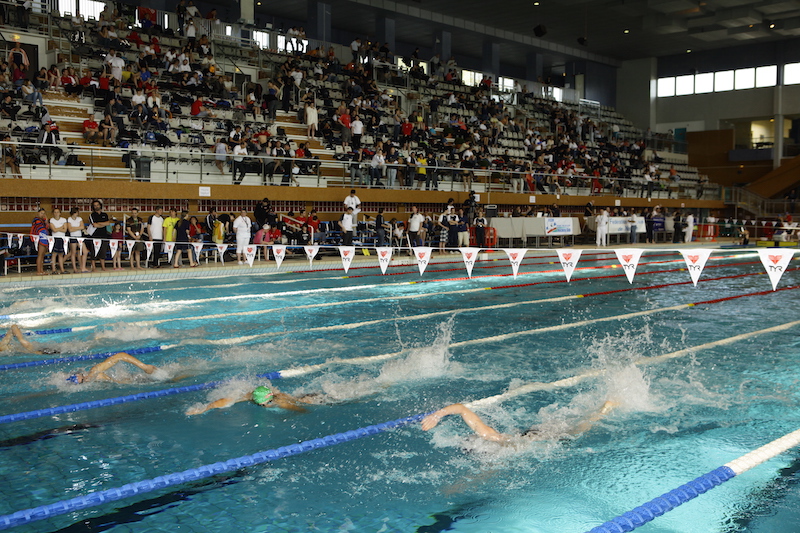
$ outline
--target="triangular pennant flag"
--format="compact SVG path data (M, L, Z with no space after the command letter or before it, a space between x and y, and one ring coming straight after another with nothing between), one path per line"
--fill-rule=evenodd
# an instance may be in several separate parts
M504 249L504 250L508 257L512 267L513 277L516 278L518 274L519 267L523 259L527 249Z
M385 276L387 268L391 261L393 250L391 247L380 247L376 249L376 253L378 257L381 270Z
M319 250L319 246L305 246L303 247L308 258L310 263L310 267L313 266L313 261Z
M641 256L644 250L640 249L617 249L615 252L620 263L626 274L628 280L631 285Z
M31 235L31 239L35 248L37 247L40 241L40 236L38 235Z
M129 255L132 253L132 250L136 242L137 241L130 239L125 240L125 242Z
M428 264L431 257L432 251L432 247L414 247L413 250L417 260L419 269L421 275L423 274Z
M473 268L479 252L480 252L480 248L458 248L461 252L468 275L471 279Z
M257 246L253 244L245 246L245 258L248 265L252 268L256 254L257 250Z
M17 236L18 240L18 248L21 248L22 246L24 236L22 234L18 234Z
M149 262L153 251L153 242L151 241L145 241L144 243L146 250L147 254L146 255L146 261Z
M204 244L203 242L193 242L192 245L193 248L195 253L195 257L197 261L198 263L200 259L200 255L202 251Z
M48 251L50 253L52 253L53 250L55 245L55 237L52 237L47 239Z
M582 249L556 249L560 263L565 273L567 282L570 282L573 273L576 267L582 252Z
M109 241L109 247L112 259L115 256L119 245L119 241L117 239L113 239Z
M788 249L772 248L762 249L757 250L763 264L772 284L773 290L776 290L777 285L793 256L794 251Z
M734 219L733 222L734 225L737 225L738 223L738 219Z
M768 221L766 220L762 220L762 226L765 226L766 225Z
M167 254L168 258L168 262L171 263L172 261L175 244L175 242L165 242L164 245L164 250Z
M100 239L92 239L93 249L95 257L102 245L102 240ZM105 259L104 257L100 259Z
M227 244L217 244L216 247L217 247L218 255L220 262L224 264L224 254L226 250L227 250L229 245Z
M711 250L703 249L692 249L688 251L681 251L682 256L683 256L690 274L690 277L695 287L702 272L711 253Z
M277 268L278 267L279 269L285 257L286 253L286 245L273 245L272 248L273 253Z
M83 237L77 237L76 240L78 244L78 253L80 254L83 249L83 244L85 240L85 238Z
M355 254L355 246L339 246L339 250L342 261L343 266L345 273L347 273L352 262L353 258Z

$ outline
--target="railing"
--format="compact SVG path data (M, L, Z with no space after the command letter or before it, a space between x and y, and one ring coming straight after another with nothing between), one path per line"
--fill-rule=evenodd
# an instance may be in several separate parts
M258 169L247 173L261 177L258 184L299 185L314 187L335 187L372 186L388 189L429 189L450 190L475 188L478 192L499 192L627 197L686 198L721 199L718 185L695 182L670 183L665 180L648 182L641 178L599 177L512 171L499 168L479 168L433 165L386 164L371 178L371 160L361 161L276 157L259 154L247 156L248 166ZM58 147L63 153L60 160L65 161L73 154L83 165L53 164L49 156L46 162L20 164L22 178L51 179L97 180L106 178L190 184L234 183L231 172L227 170L222 178L217 165L217 155L205 145L196 149L160 148L145 144L124 148L107 148L96 146L58 144L54 146L27 142L12 143L0 142L16 146L18 159L23 153L41 157ZM131 167L103 165L112 157L121 163L130 160ZM305 173L295 174L290 171L295 162ZM12 170L2 162L6 176L12 177ZM67 169L80 169L83 173L68 174ZM274 166L279 160L284 162L279 171ZM227 154L225 164L230 163L232 156ZM270 168L276 177L269 178Z
M757 217L775 217L780 216L786 213L793 213L796 208L792 201L780 199L776 200L762 197L745 189L737 187L725 187L723 190L723 201L727 204L732 204L738 209L742 209L751 213Z

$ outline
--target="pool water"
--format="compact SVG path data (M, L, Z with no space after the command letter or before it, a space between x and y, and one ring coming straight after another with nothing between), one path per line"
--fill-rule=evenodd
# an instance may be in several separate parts
M414 266L392 268L386 277L376 268L351 270L349 279L336 272L227 275L200 279L6 290L0 299L0 312L27 329L85 327L77 332L33 337L32 341L75 355L162 345L169 348L140 358L165 369L161 381L141 377L131 368L116 368L117 376L134 378L133 384L68 385L64 377L92 363L74 363L0 372L0 415L166 388L221 379L231 380L221 388L0 425L0 515L327 435L501 394L531 382L548 383L600 369L605 371L569 387L547 387L484 405L477 412L499 431L514 433L536 425L544 439L507 446L477 440L460 420L450 417L428 433L416 425L22 526L23 531L172 531L529 532L580 533L800 427L800 344L796 328L762 334L654 364L641 360L795 320L797 295L789 289L671 310L664 308L766 291L772 288L755 254L716 252L695 289L679 255L655 250L644 253L633 284L627 282L612 253L585 253L568 285L552 252L529 252L515 280L504 261L479 261L470 280L456 263L430 266L422 277ZM800 526L799 456L796 448L641 527L642 532L796 532ZM331 405L311 405L305 413L265 409L246 403L188 418L184 413L190 407L249 390L259 383L254 374L329 362L323 370L274 381L273 386L291 394L325 393ZM581 436L569 432L610 399L619 405ZM4 362L27 361L42 356L16 353L4 355ZM357 365L334 360L397 354ZM798 285L797 271L786 272L778 288Z

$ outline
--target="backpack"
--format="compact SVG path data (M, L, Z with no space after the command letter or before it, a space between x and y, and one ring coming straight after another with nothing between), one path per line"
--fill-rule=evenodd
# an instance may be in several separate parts
M155 133L151 131L147 131L145 135L145 142L154 142L156 141L156 137Z

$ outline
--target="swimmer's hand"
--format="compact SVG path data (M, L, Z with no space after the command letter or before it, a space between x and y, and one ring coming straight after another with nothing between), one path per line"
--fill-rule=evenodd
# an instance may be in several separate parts
M432 413L424 418L421 423L421 427L423 431L427 431L436 427L443 417L436 413Z
M198 415L203 413L207 411L207 406L201 406L203 405L199 406L195 406L188 409L185 413L187 416L191 416Z

